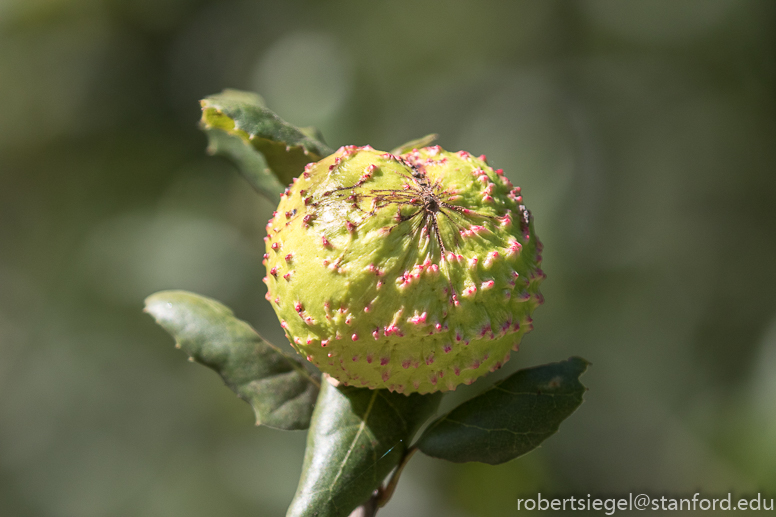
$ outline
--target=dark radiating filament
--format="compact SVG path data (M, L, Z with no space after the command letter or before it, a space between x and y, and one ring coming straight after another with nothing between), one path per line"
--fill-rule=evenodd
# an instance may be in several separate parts
M365 192L354 192L354 189L361 187L362 181L350 186L337 188L324 193L321 200L312 205L316 206L325 205L335 201L352 201L352 208L365 212L367 216L372 216L379 209L392 205L397 205L398 222L389 228L389 232L406 222L413 221L409 233L413 235L424 227L433 238L439 248L442 258L447 254L448 249L439 230L438 214L442 214L455 229L453 245L458 246L460 232L466 227L455 218L465 219L472 216L495 220L495 217L478 213L460 206L446 202L442 199L451 195L448 191L442 189L441 181L437 180L432 184L424 172L405 162L411 169L411 175L401 174L407 181L403 189L372 189ZM357 201L362 198L372 200L372 208L367 212L359 207ZM401 208L406 206L418 207L417 211L407 215L401 215ZM421 217L416 221L412 220Z

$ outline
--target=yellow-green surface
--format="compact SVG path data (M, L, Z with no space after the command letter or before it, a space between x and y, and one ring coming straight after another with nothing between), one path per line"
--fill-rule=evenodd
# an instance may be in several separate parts
M345 147L318 163L310 164L283 197L266 230L267 295L294 347L322 370L347 384L408 393L454 389L502 366L531 326L530 312L542 301L538 288L544 274L539 268L541 247L519 190L500 170L494 171L485 161L466 152L449 153L435 145L398 156L369 148Z

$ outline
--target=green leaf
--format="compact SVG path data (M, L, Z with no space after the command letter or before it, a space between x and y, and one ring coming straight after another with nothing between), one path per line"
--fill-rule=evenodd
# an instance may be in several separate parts
M317 127L311 126L304 127L298 127L299 131L303 133L304 135L316 140L322 143L325 143L323 135L321 131Z
M271 171L262 155L240 137L221 130L205 127L208 138L208 154L218 154L229 158L237 167L241 174L257 192L274 202L278 202L285 187Z
M543 441L557 431L561 422L575 411L581 403L586 388L579 382L579 376L586 370L589 363L584 359L573 357L565 361L522 370L499 382L481 394L462 404L430 425L420 438L418 446L421 451L430 456L456 462L477 461L492 464L499 464L516 458L534 449Z
M300 129L284 121L263 105L263 100L256 94L234 90L226 90L221 93L206 98L200 101L202 108L201 126L209 138L209 152L223 154L236 162L244 176L255 189L273 199L279 199L279 195L295 176L301 174L307 163L319 160L333 152L323 141L316 138L314 128Z
M406 152L412 151L414 149L419 149L427 146L434 142L438 138L438 134L429 134L425 136L405 143L395 148L390 153L396 155L402 154Z
M256 191L275 202L279 201L280 195L285 187L269 168L263 155L252 145L247 136L235 131L235 121L214 109L205 109L205 100L201 101L203 108L203 114L200 125L208 137L208 153L223 155L234 162L241 174ZM225 90L220 94L209 99L217 99L224 104L264 107L264 102L261 97L253 93L234 90Z
M413 394L408 396L387 391L348 387L334 387L327 382L322 382L321 391L308 435L302 477L286 517L347 517L351 511L366 502L387 476L402 460L416 431L435 411L441 399L441 393L426 395Z
M256 415L257 424L284 430L306 429L309 425L320 384L319 380L311 375L298 360L285 354L273 345L263 340L250 325L234 317L233 312L227 307L214 300L185 291L164 291L148 296L145 311L151 314L161 326L175 338L177 347L183 349L190 359L215 370L233 391L252 406Z

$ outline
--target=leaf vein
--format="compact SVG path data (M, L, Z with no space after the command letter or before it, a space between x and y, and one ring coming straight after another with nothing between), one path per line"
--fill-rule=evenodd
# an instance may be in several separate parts
M337 483L352 452L355 448L361 434L364 430L368 419L374 405L378 392L375 390L371 398L363 416L357 432L352 441L345 456L340 464L338 471L331 483L330 490L331 492ZM374 437L370 441L371 445Z
M539 435L546 434L546 431L516 431L506 428L487 428L465 423L447 418L446 420L454 424L469 428L472 428L487 432L507 432L516 435Z

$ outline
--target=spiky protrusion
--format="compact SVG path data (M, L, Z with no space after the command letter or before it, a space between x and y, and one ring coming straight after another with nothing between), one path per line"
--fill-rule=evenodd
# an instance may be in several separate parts
M490 168L483 157L475 157L465 152L449 153L435 145L398 156L365 147L349 146L308 167L284 194L277 211L267 225L267 294L294 348L321 369L345 384L410 393L453 389L503 365L532 326L530 314L543 300L538 287L545 274L539 269L541 245L533 233L532 217L523 204L521 192L501 171Z

